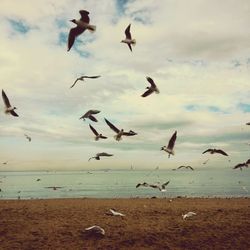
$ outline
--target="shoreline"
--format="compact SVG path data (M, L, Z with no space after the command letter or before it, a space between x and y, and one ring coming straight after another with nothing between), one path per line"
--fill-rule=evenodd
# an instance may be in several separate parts
M250 198L159 198L155 199L145 198L111 198L107 199L87 198L70 198L62 199L53 199L13 200L0 200L0 244L3 249L100 249L224 249L250 249ZM84 229L93 225L99 225L105 229L105 237L97 238L85 234ZM124 217L115 217L106 215L110 207L126 215ZM183 220L182 215L190 211L196 212L196 216Z

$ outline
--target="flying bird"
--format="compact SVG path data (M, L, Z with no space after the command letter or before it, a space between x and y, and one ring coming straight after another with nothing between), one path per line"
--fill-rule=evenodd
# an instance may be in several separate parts
M96 110L90 110L88 111L78 119L83 119L84 120L88 118L89 119L95 122L99 121L92 115L94 115L100 113L100 111Z
M29 142L31 141L31 137L26 134L24 134L24 135Z
M187 213L183 215L182 214L183 220L184 220L189 217L191 217L197 214L194 212L189 212Z
M250 125L250 122L247 122L246 125Z
M146 87L147 91L145 92L140 96L145 97L146 97L150 95L154 92L157 94L161 93L160 92L152 78L148 77L146 77L147 81L152 85L150 87Z
M4 91L3 89L2 91L2 96L5 106L5 113L7 114L11 114L13 116L18 117L18 115L14 110L18 108L14 107L12 107L7 96Z
M145 182L141 183L139 183L136 185L136 189L137 188L141 186L145 187L149 187L149 184Z
M113 137L118 141L122 140L122 136L133 136L138 134L136 133L135 132L131 130L128 132L124 132L124 129L119 129L116 127L110 122L105 118L104 117L106 124L107 122L107 125L117 134Z
M152 184L148 186L154 188L161 190L159 191L164 192L166 191L166 187L170 182L171 181L166 181L168 182L161 184L163 185L157 184Z
M132 52L132 50L131 43L134 47L136 43L136 40L134 39L132 39L131 32L130 33L130 28L131 24L129 24L125 31L126 38L120 42L122 43L126 43L128 46L131 52Z
M216 153L221 154L227 156L228 156L228 154L222 150L220 149L209 149L205 150L202 154L204 154L208 152L211 154L215 154Z
M174 133L169 141L167 148L166 146L161 147L161 150L163 150L168 153L168 157L169 159L171 154L173 155L175 154L173 149L174 149L175 142L177 137L177 131L174 132L176 133Z
M192 170L193 170L195 169L190 166L179 166L177 169L177 170L180 169L184 168Z
M100 153L97 153L96 156L89 158L88 162L89 161L92 159L100 160L100 157L106 156L107 157L113 156L113 154L109 154L104 152Z
M95 225L87 228L85 228L85 230L86 232L92 234L99 235L103 235L104 237L105 233L105 230L99 226Z
M70 31L68 37L68 51L70 50L73 45L76 38L78 36L84 32L87 28L90 32L94 32L96 30L96 26L92 25L89 24L90 20L88 14L89 16L89 12L85 10L80 10L79 12L81 16L82 17L78 20L74 19L70 20L72 22L76 24L77 26L74 28L70 29Z
M98 141L100 139L107 139L107 137L102 135L103 134L100 134L96 131L94 127L92 127L89 123L89 126L92 131L95 135L95 140Z
M64 187L56 186L50 186L48 187L44 187L46 188L56 190Z
M96 76L82 76L76 79L74 83L73 82L73 86L72 84L70 88L73 88L78 81L81 80L79 81L84 81L85 78L94 79L101 77L100 76L100 75Z
M238 168L242 171L243 166L244 167L248 168L250 164L250 160L249 158L246 162L237 164L237 165L232 168L234 169L238 169Z

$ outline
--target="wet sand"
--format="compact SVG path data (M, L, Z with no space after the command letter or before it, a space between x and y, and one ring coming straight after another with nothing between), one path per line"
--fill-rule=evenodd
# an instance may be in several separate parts
M250 198L224 199L176 198L171 201L167 199L63 199L41 200L10 200L0 201L0 249L68 249L72 250L83 249L190 249L242 249L250 249ZM93 225L99 225L105 229L106 233L104 237L98 237L86 234L83 229ZM125 214L124 218L105 215L111 207ZM181 215L189 211L197 212L196 216L183 220Z

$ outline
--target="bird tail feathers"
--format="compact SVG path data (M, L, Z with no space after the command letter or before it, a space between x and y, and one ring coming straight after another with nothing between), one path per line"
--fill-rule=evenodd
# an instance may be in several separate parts
M131 43L134 47L136 44L136 39L133 39L131 42Z
M92 33L96 31L96 26L94 25L88 25L87 28L91 33L92 31Z

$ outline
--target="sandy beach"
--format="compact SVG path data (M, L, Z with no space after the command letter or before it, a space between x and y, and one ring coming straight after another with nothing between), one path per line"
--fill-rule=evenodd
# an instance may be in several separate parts
M242 249L250 249L250 199L244 198L221 199L213 198L208 199L196 198L176 198L171 200L167 199L64 199L42 200L0 200L0 249L126 249ZM84 229L93 225L99 225L105 229L106 233L104 237L97 237L85 234ZM125 218L110 216L105 214L111 207L125 214ZM189 211L195 211L197 215L184 220L181 215Z

